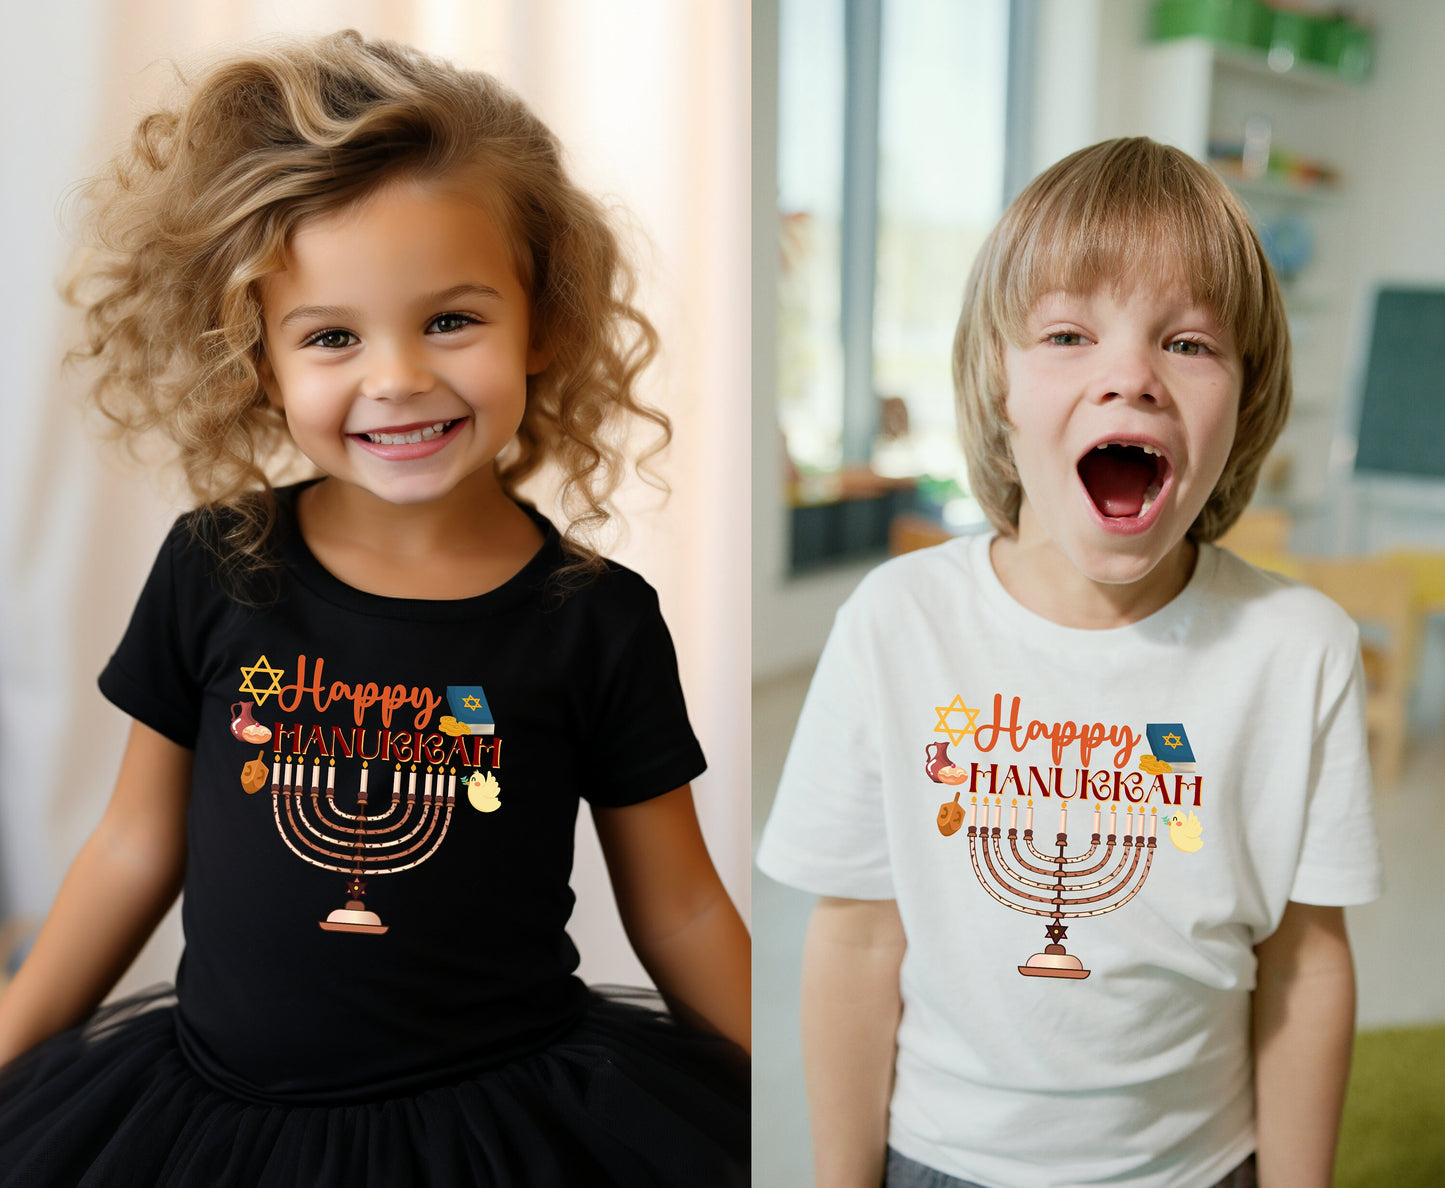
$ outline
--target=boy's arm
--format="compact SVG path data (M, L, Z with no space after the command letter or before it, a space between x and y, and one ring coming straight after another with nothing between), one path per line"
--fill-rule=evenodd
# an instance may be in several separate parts
M1355 1021L1355 979L1342 908L1290 902L1277 931L1256 947L1258 970L1252 1006L1259 1179L1266 1188L1329 1188L1349 1068Z
M193 753L136 721L132 726L116 785L105 814L73 862L32 949L0 1001L0 1066L39 1042L83 1020L113 988L175 900L182 886L186 854L186 813Z
M749 936L711 861L697 821L689 784L664 795L626 807L593 807L593 816L624 928L636 955L674 1012L690 1023L715 1031L750 1052L751 952Z
M817 1188L879 1188L883 1180L898 1023L901 1015L900 968L906 944L895 900L870 901L822 897L813 911L805 941L802 977L802 1042Z

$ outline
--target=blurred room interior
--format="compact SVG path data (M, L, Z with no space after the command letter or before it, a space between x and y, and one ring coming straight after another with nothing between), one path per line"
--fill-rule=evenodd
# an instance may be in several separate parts
M1387 881L1384 899L1348 913L1358 969L1361 1031L1337 1184L1442 1183L1442 1061L1426 1066L1434 1100L1411 1108L1417 1141L1367 1140L1379 1115L1399 1116L1368 1071L1402 1042L1415 1052L1445 1052L1445 892L1435 877L1445 809L1445 410L1438 362L1445 350L1445 241L1437 232L1445 191L1445 81L1431 49L1445 42L1445 6L1397 0L1310 3L1233 0L764 0L754 5L753 828L760 833L811 671L837 607L869 568L891 553L984 529L955 438L949 351L965 278L979 242L1027 179L1072 150L1108 137L1143 134L1177 145L1221 172L1248 206L1286 293L1295 358L1295 406L1250 510L1226 542L1249 559L1322 588L1362 623L1373 762ZM798 960L811 898L755 874L755 1183L792 1186L812 1183L797 1033ZM1380 1163L1388 1146L1409 1145L1436 1178L1411 1179L1413 1163Z

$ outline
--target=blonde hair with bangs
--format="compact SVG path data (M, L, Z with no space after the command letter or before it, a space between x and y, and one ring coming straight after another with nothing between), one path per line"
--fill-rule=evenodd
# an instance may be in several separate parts
M1025 323L1039 299L1049 292L1088 293L1140 283L1181 283L1232 332L1243 362L1243 384L1233 446L1219 481L1187 535L1199 541L1214 541L1235 522L1252 497L1264 459L1285 424L1291 399L1290 350L1286 314L1276 279L1244 209L1217 175L1179 150L1141 137L1107 141L1073 153L1039 175L1016 198L982 246L969 277L953 348L953 371L960 431L973 493L996 529L1010 536L1016 532L1022 492L1009 441L1004 358L1007 343L1023 344Z
M572 572L595 571L603 564L585 540L610 518L608 499L625 473L626 461L616 441L621 422L632 416L653 424L659 436L640 464L670 440L669 418L635 398L635 381L657 351L651 322L631 303L636 282L605 208L570 182L555 137L517 97L486 73L464 71L408 47L346 31L313 39L273 41L214 63L183 87L181 98L141 118L126 149L81 191L90 243L78 258L66 295L85 309L86 340L71 356L97 360L91 398L127 434L159 429L175 443L190 489L201 505L229 509L217 546L229 574L244 576L272 564L265 544L276 514L267 467L293 451L282 414L265 400L258 371L264 348L259 282L283 268L289 239L305 220L353 206L388 183L408 179L468 190L501 224L529 301L534 339L548 352L548 367L530 378L521 429L498 460L499 477L508 493L549 461L557 465Z

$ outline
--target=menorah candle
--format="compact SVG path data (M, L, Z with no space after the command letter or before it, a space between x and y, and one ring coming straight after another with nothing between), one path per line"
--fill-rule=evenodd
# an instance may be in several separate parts
M1010 831L1016 830L1017 826L1017 802L1015 798L1011 803L1010 816Z
M1100 831L1101 815L1101 807L1096 803L1094 811L1094 816L1092 828L1092 833L1097 835Z
M996 797L994 805L993 826L994 829L1001 829L1003 816L1001 797Z
M416 788L417 775L415 766L414 764L409 775L408 790L408 794L409 800L414 800Z
M328 769L327 788L328 795L334 792L335 772L336 772L334 760L333 759Z
M447 794L450 799L455 797L456 778L454 768L450 774L448 784L448 790Z
M279 756L273 761L272 774L272 786L274 790L279 787L281 778Z
M1025 831L1032 831L1033 825L1033 805L1030 799L1027 804L1025 818Z
M317 793L319 786L319 762L313 766L312 789L313 793Z
M368 784L368 769L364 763L360 779L360 794L366 795Z
M393 799L397 798L400 793L401 769L399 764L394 772L393 791Z
M425 774L424 785L424 796L429 799L432 793L432 772L429 765Z
M1151 810L1149 837L1153 838L1157 836L1157 809Z
M292 782L293 766L292 762L288 757L285 766L283 781L283 788L289 792L291 788Z
M1112 835L1117 835L1117 806L1111 806L1109 833Z
M1067 804L1061 805L1059 828L1058 832L1064 835L1067 831Z
M977 809L977 798L973 796L969 809L968 824L971 829L976 827Z

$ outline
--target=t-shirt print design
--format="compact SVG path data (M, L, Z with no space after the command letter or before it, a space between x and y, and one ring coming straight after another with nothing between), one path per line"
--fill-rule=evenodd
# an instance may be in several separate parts
M1004 908L1047 919L1044 949L1017 967L1021 975L1080 980L1092 972L1062 945L1071 922L1120 910L1142 890L1155 859L1159 803L1169 808L1201 805L1203 783L1183 723L1147 723L1141 735L1128 724L1024 718L1021 697L1013 696L1006 718L1003 694L994 694L991 720L979 721L983 708L971 708L960 694L934 708L938 717L932 732L948 739L926 743L924 772L934 783L957 788L952 799L938 806L936 824L945 839L962 830L966 815L960 798L968 789L967 838L973 869L983 890ZM1058 802L1057 853L1045 853L1034 841L1034 796ZM1202 826L1191 807L1186 817L1177 811L1165 817L1171 843L1186 854L1202 848ZM1035 762L993 763L950 758L947 747L964 748L967 739L980 755L989 755L1004 742L1020 759L1027 749ZM1070 854L1068 801L1077 801L1076 814L1094 801L1086 849ZM1128 770L1140 743L1146 741L1155 753L1141 753L1136 770ZM1018 828L1019 796L1026 800L1022 835ZM1008 828L1002 827L1004 796L1010 797ZM1049 763L1038 763L1046 741ZM1121 807L1124 833L1118 832Z
M231 735L248 746L273 742L269 773L264 759L265 747L242 765L240 783L248 796L262 790L269 776L273 818L281 840L299 859L323 870L347 876L344 904L317 922L326 931L381 935L390 929L365 903L367 878L409 871L432 857L447 836L456 802L458 765L475 769L462 779L470 805L485 814L501 809L500 761L502 744L482 685L447 685L444 697L425 687L325 679L326 658L297 655L291 683L282 683L289 670L271 665L264 653L253 665L242 665L239 691L252 697L232 705ZM379 771L392 764L389 804L375 813L370 782L373 761ZM274 729L255 719L269 707L274 718ZM300 719L328 714L324 721ZM343 761L338 792L338 759ZM443 705L452 712L437 716Z

